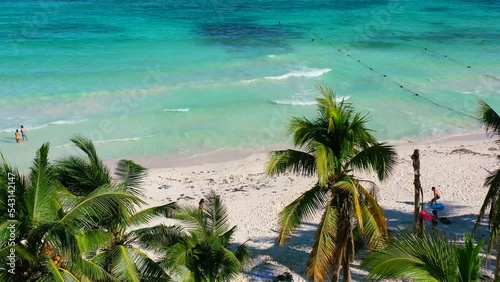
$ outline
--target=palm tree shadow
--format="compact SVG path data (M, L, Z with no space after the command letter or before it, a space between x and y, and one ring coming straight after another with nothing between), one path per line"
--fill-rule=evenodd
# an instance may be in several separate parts
M318 225L314 223L303 223L286 244L280 247L277 241L278 234L274 237L266 237L260 238L252 243L248 243L248 249L253 259L253 265L250 269L246 269L243 273L248 276L246 281L278 281L277 276L287 272L293 271L294 281L310 281L305 271L309 254L312 248L314 238ZM361 269L357 263L351 265L352 281L363 281L366 275ZM258 245L270 245L269 247L260 248Z

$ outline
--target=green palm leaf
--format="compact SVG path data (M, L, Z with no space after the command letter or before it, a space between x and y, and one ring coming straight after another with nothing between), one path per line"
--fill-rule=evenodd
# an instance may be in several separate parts
M302 220L311 217L321 208L325 205L327 193L327 190L319 185L315 185L314 187L304 193L298 198L284 208L279 215L279 224L280 228L278 240L279 244L283 245L293 232L300 224Z
M363 262L363 266L370 270L369 279L388 279L401 278L410 279L416 281L458 281L458 262L453 245L449 243L447 239L442 236L432 236L426 233L416 234L406 231L398 236L391 238L386 248L372 251Z
M481 122L485 127L487 133L491 133L490 134L491 137L500 135L500 116L485 102L479 99L478 104L478 114Z
M139 273L136 265L131 255L131 250L129 247L122 245L115 245L109 254L112 258L112 266L111 273L115 274L116 277L121 281L128 281L139 282L140 280Z
M352 158L347 166L367 171L376 171L379 180L383 180L390 175L389 174L393 169L396 162L397 154L393 147L384 143L377 143L361 151Z
M117 165L115 172L117 178L119 183L125 187L127 191L136 196L144 196L144 192L141 186L143 181L146 176L146 169L142 166L130 160L120 160Z
M136 225L147 224L153 219L161 216L167 218L174 218L177 210L179 209L178 205L174 202L159 206L157 206L145 209L132 215L130 219L130 226Z
M49 144L47 143L40 147L33 162L29 176L30 184L26 189L23 201L25 205L29 218L33 221L30 223L35 226L44 220L55 220L58 216L56 208L57 202L55 195L56 188L54 178L53 170L48 161Z
M154 252L164 252L166 248L168 248L184 240L183 233L183 228L179 226L175 226L157 225L158 226L148 227L131 231L130 234L134 237L137 244L142 248L149 251Z
M96 225L96 220L105 216L113 213L118 205L124 205L129 210L133 210L136 205L144 203L142 200L124 191L119 191L108 185L105 185L95 190L76 205L61 219L61 222L77 222L78 225L88 227L92 227ZM124 216L119 214L116 216Z
M271 157L267 165L267 171L268 175L279 175L289 171L295 174L300 174L304 176L310 176L314 174L316 170L315 165L315 160L314 156L304 152L292 150L287 150L283 151L275 151L271 153Z
M313 248L309 256L309 259L307 265L307 275L315 281L324 281L328 276L331 271L334 261L334 257L336 250L335 237L334 235L337 228L337 224L338 220L336 208L332 204L328 204L319 225L314 238Z

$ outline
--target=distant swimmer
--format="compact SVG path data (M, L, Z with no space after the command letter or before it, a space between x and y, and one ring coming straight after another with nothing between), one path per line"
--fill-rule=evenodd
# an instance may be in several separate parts
M18 129L16 129L15 135L16 143L19 143L20 141L20 133Z
M278 22L280 26L282 23L281 21Z
M487 42L484 40L482 40L482 44L485 44Z
M21 132L22 140L24 141L28 141L27 135L26 134L26 130L23 126L22 124L21 126Z

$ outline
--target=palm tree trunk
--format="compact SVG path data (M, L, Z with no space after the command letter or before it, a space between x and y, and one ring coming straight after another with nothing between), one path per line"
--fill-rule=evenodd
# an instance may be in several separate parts
M422 191L420 180L420 166L419 153L418 149L415 149L413 154L411 157L413 161L414 175L414 228L414 232L419 232L423 230L423 221L420 215L420 194Z
M345 261L344 259L342 268L343 274L343 281L346 282L350 282L351 280L351 276L350 265L349 261Z
M498 241L496 244L496 252L497 250L496 257L496 264L494 276L494 281L499 281L500 273L500 244Z
M332 275L332 280L330 281L334 282L338 282L339 278L339 275L340 269L338 270L333 272Z

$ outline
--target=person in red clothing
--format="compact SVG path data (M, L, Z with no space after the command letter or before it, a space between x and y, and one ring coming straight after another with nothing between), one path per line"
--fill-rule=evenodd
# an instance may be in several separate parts
M430 202L431 206L432 204L436 204L438 199L440 199L441 195L439 190L437 188L433 187L431 189L433 192L433 197Z

